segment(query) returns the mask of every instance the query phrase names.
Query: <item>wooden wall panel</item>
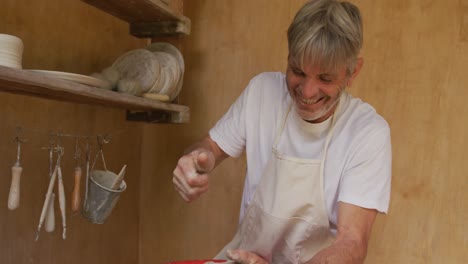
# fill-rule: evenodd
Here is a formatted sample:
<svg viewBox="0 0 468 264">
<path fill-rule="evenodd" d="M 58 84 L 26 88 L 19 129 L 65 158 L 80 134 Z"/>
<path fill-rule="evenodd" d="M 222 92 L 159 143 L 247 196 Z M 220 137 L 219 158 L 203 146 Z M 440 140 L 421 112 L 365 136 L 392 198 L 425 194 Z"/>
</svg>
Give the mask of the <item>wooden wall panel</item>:
<svg viewBox="0 0 468 264">
<path fill-rule="evenodd" d="M 372 236 L 367 263 L 467 263 L 467 183 L 467 165 L 464 153 L 468 145 L 466 138 L 468 131 L 466 119 L 467 107 L 465 103 L 468 81 L 465 72 L 468 65 L 467 2 L 463 0 L 436 1 L 370 0 L 353 0 L 361 9 L 365 20 L 364 69 L 351 89 L 351 93 L 371 103 L 388 121 L 392 129 L 393 151 L 393 189 L 389 215 L 378 216 Z M 192 19 L 192 34 L 183 41 L 187 69 L 181 101 L 191 107 L 192 123 L 179 126 L 145 126 L 143 153 L 140 233 L 142 264 L 178 259 L 211 258 L 230 239 L 236 228 L 245 164 L 244 159 L 228 160 L 213 173 L 209 192 L 193 204 L 185 204 L 174 191 L 171 183 L 172 171 L 184 148 L 204 135 L 224 113 L 254 75 L 264 71 L 281 71 L 285 69 L 287 53 L 285 32 L 294 14 L 304 1 L 259 0 L 247 1 L 185 0 L 185 15 Z"/>
<path fill-rule="evenodd" d="M 0 93 L 0 174 L 0 263 L 20 263 L 49 264 L 68 263 L 72 264 L 85 263 L 138 263 L 138 239 L 140 151 L 141 139 L 141 124 L 125 121 L 125 110 L 52 101 L 4 93 Z M 19 36 L 23 39 L 25 47 L 23 59 L 23 68 L 65 71 L 83 74 L 89 74 L 104 68 L 125 51 L 145 45 L 147 41 L 131 37 L 128 33 L 128 25 L 80 1 L 63 1 L 53 0 L 25 2 L 21 1 L 6 0 L 1 2 L 0 13 L 0 32 Z M 68 237 L 64 242 L 61 238 L 61 224 L 58 203 L 55 207 L 56 217 L 56 231 L 52 233 L 41 232 L 39 241 L 33 242 L 48 182 L 48 154 L 40 148 L 47 145 L 49 131 L 59 131 L 63 133 L 90 135 L 94 135 L 107 133 L 111 134 L 111 142 L 104 147 L 108 169 L 118 172 L 123 164 L 127 164 L 127 178 L 128 190 L 124 193 L 107 223 L 103 225 L 93 225 L 79 215 L 71 215 L 69 201 L 73 182 L 72 173 L 74 166 L 73 155 L 74 139 L 64 138 L 65 154 L 62 167 L 67 197 L 68 217 Z M 13 141 L 16 126 L 22 126 L 28 142 L 22 148 L 22 162 L 24 172 L 21 183 L 21 206 L 14 211 L 7 210 L 7 198 L 11 180 L 10 169 L 16 158 L 16 147 Z"/>
<path fill-rule="evenodd" d="M 286 66 L 286 43 L 285 34 L 290 20 L 302 2 L 298 1 L 263 0 L 259 1 L 184 1 L 184 15 L 192 20 L 192 34 L 181 41 L 187 67 L 180 102 L 191 107 L 191 124 L 175 125 L 147 125 L 144 129 L 142 152 L 141 210 L 140 227 L 141 263 L 151 263 L 179 259 L 209 258 L 214 256 L 232 236 L 236 228 L 246 165 L 244 158 L 226 160 L 211 176 L 210 189 L 201 199 L 187 205 L 174 190 L 172 183 L 172 172 L 184 149 L 192 143 L 204 136 L 242 91 L 252 77 L 262 71 L 282 71 Z"/>
<path fill-rule="evenodd" d="M 466 224 L 468 219 L 467 200 L 468 166 L 463 160 L 463 151 L 468 146 L 465 137 L 468 133 L 466 114 L 468 109 L 464 101 L 468 92 L 466 88 L 468 81 L 465 71 L 468 66 L 468 44 L 463 34 L 466 29 L 467 1 L 357 1 L 362 7 L 367 22 L 364 55 L 367 59 L 360 80 L 351 91 L 373 104 L 388 120 L 392 129 L 393 151 L 393 188 L 390 215 L 378 218 L 372 238 L 368 263 L 468 263 L 468 256 L 465 251 L 468 245 Z"/>
</svg>

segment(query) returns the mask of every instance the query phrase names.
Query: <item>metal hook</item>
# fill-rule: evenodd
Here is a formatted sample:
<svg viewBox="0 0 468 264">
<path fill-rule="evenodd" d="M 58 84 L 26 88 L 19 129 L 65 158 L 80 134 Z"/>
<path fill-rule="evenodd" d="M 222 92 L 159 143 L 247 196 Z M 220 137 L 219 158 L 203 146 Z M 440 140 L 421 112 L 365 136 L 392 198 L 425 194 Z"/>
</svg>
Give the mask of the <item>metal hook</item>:
<svg viewBox="0 0 468 264">
<path fill-rule="evenodd" d="M 14 142 L 19 143 L 24 143 L 28 140 L 27 139 L 23 138 L 22 139 L 23 129 L 22 127 L 17 127 L 16 130 L 16 135 L 14 139 Z"/>
<path fill-rule="evenodd" d="M 105 136 L 99 135 L 98 134 L 97 139 L 98 145 L 100 150 L 102 150 L 103 146 L 103 144 L 108 144 L 110 141 L 110 135 L 108 134 L 103 135 Z"/>
<path fill-rule="evenodd" d="M 16 128 L 16 135 L 14 139 L 14 140 L 17 144 L 17 160 L 15 166 L 20 166 L 20 160 L 21 148 L 21 144 L 26 142 L 27 140 L 23 138 L 21 138 L 23 131 L 22 126 L 21 128 L 20 126 Z"/>
<path fill-rule="evenodd" d="M 43 147 L 40 149 L 44 150 L 48 150 L 49 152 L 49 178 L 52 177 L 53 169 L 53 159 L 54 147 L 54 143 L 53 139 L 54 135 L 50 134 L 49 135 L 49 146 L 47 147 Z"/>
<path fill-rule="evenodd" d="M 54 152 L 58 153 L 57 161 L 61 160 L 60 159 L 64 154 L 64 147 L 61 146 L 61 137 L 62 137 L 61 133 L 58 132 L 56 135 L 57 140 L 56 143 L 56 147 L 54 148 Z"/>
</svg>

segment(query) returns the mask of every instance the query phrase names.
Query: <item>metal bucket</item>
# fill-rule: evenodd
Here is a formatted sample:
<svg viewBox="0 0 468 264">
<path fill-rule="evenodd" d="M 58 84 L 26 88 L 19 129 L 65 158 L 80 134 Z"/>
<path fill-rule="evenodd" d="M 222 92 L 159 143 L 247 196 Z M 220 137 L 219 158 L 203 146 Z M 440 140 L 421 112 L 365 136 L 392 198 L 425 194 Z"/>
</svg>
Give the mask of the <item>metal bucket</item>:
<svg viewBox="0 0 468 264">
<path fill-rule="evenodd" d="M 127 186 L 124 180 L 121 183 L 119 189 L 115 190 L 110 188 L 117 176 L 116 174 L 110 171 L 94 170 L 90 172 L 90 179 L 88 183 L 88 193 L 87 198 L 84 204 L 82 213 L 84 217 L 94 224 L 103 224 L 109 216 L 116 204 L 122 192 L 126 190 Z"/>
</svg>

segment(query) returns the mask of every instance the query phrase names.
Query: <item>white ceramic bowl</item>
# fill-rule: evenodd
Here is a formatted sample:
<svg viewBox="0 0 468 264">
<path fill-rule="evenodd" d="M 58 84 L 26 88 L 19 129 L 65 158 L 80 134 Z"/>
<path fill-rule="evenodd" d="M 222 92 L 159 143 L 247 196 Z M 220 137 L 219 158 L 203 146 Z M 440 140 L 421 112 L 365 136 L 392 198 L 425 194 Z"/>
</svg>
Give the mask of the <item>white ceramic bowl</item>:
<svg viewBox="0 0 468 264">
<path fill-rule="evenodd" d="M 0 34 L 0 65 L 13 68 L 20 69 L 22 68 L 22 56 L 24 47 L 23 43 L 21 39 L 15 36 L 4 34 Z"/>
<path fill-rule="evenodd" d="M 121 79 L 128 79 L 139 80 L 141 87 L 143 92 L 148 92 L 154 85 L 157 80 L 159 73 L 160 75 L 161 67 L 158 61 L 155 57 L 153 53 L 145 49 L 137 49 L 127 52 L 122 55 L 114 62 L 112 66 L 118 73 Z"/>
</svg>

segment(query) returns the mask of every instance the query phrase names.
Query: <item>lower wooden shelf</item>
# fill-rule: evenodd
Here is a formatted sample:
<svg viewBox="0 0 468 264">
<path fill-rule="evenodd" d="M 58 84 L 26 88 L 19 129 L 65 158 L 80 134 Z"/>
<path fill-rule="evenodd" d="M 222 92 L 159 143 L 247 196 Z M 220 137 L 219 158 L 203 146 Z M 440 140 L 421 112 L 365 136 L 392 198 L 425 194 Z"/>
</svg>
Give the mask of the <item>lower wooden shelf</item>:
<svg viewBox="0 0 468 264">
<path fill-rule="evenodd" d="M 0 66 L 0 91 L 62 101 L 98 105 L 121 108 L 127 110 L 127 115 L 134 117 L 127 119 L 161 123 L 188 123 L 190 119 L 190 112 L 189 107 L 181 105 L 166 103 L 145 98 L 110 91 L 46 76 L 25 70 L 12 69 L 8 67 Z M 138 112 L 147 112 L 144 118 L 138 119 Z M 151 120 L 151 116 L 157 117 Z"/>
</svg>

